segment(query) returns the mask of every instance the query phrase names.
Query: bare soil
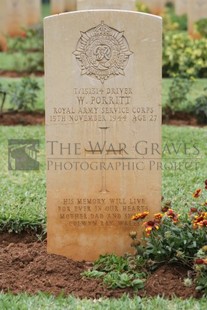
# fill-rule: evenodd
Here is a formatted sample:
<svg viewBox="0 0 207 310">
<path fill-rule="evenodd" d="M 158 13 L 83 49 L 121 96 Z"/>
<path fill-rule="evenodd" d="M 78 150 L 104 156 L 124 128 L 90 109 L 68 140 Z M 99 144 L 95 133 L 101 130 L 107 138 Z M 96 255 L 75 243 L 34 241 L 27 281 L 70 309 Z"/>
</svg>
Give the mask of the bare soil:
<svg viewBox="0 0 207 310">
<path fill-rule="evenodd" d="M 26 71 L 20 72 L 9 70 L 0 70 L 0 76 L 3 77 L 14 78 L 23 77 L 34 76 L 40 77 L 44 75 L 44 72 L 40 71 L 32 72 L 31 74 Z"/>
<path fill-rule="evenodd" d="M 0 125 L 10 126 L 17 125 L 43 125 L 45 122 L 45 117 L 44 112 L 6 112 L 0 114 Z"/>
<path fill-rule="evenodd" d="M 67 295 L 72 294 L 77 297 L 82 298 L 89 298 L 112 297 L 119 298 L 126 292 L 130 297 L 137 295 L 142 296 L 155 296 L 159 295 L 168 298 L 175 296 L 183 298 L 200 297 L 196 292 L 194 286 L 190 287 L 184 286 L 183 281 L 187 275 L 188 269 L 182 266 L 172 265 L 164 265 L 157 269 L 154 273 L 150 275 L 146 283 L 144 290 L 137 292 L 130 288 L 126 289 L 109 289 L 105 287 L 101 280 L 84 278 L 80 273 L 92 267 L 92 263 L 84 261 L 78 262 L 72 260 L 58 255 L 51 254 L 47 254 L 46 247 L 46 240 L 41 242 L 37 240 L 35 236 L 28 234 L 15 235 L 15 234 L 2 233 L 0 236 L 0 291 L 5 292 L 12 292 L 16 294 L 22 292 L 26 292 L 32 294 L 36 293 L 40 291 L 50 293 L 56 295 L 63 294 Z"/>
<path fill-rule="evenodd" d="M 181 112 L 176 112 L 172 114 L 172 113 L 168 115 L 163 115 L 162 119 L 162 123 L 164 124 L 178 126 L 198 126 L 198 123 L 196 117 L 195 118 L 192 114 L 180 111 Z"/>
</svg>

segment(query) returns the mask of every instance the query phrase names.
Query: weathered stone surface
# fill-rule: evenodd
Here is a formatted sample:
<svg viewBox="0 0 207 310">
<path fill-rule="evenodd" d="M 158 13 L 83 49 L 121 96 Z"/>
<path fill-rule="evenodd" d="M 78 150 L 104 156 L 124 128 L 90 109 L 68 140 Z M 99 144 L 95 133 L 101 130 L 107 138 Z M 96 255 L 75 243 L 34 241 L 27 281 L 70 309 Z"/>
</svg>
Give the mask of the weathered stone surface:
<svg viewBox="0 0 207 310">
<path fill-rule="evenodd" d="M 26 26 L 26 15 L 25 0 L 6 0 L 5 12 L 6 15 L 5 26 L 7 34 L 11 36 L 16 36 L 21 35 L 24 33 L 24 29 Z"/>
<path fill-rule="evenodd" d="M 29 26 L 37 24 L 41 21 L 41 0 L 1 0 L 0 3 L 0 43 L 1 41 L 4 49 L 6 49 L 6 40 L 5 38 L 7 35 L 12 36 L 21 36 L 25 34 L 25 29 Z"/>
<path fill-rule="evenodd" d="M 65 7 L 66 11 L 76 11 L 77 9 L 77 0 L 65 0 Z"/>
<path fill-rule="evenodd" d="M 26 11 L 26 21 L 28 26 L 36 25 L 36 24 L 40 23 L 41 19 L 41 0 L 27 0 L 25 1 Z"/>
<path fill-rule="evenodd" d="M 152 14 L 156 14 L 158 15 L 162 14 L 163 11 L 165 6 L 165 0 L 144 0 L 143 2 L 149 9 Z"/>
<path fill-rule="evenodd" d="M 6 50 L 7 46 L 6 39 L 6 18 L 7 14 L 6 9 L 6 0 L 2 0 L 1 2 L 0 0 L 0 49 L 2 50 Z"/>
<path fill-rule="evenodd" d="M 188 0 L 175 0 L 175 12 L 178 16 L 182 15 L 187 14 L 187 4 Z"/>
<path fill-rule="evenodd" d="M 45 77 L 46 99 L 47 179 L 48 245 L 48 252 L 64 255 L 79 260 L 95 260 L 100 254 L 109 253 L 123 254 L 131 250 L 129 232 L 137 229 L 138 225 L 130 219 L 133 214 L 149 210 L 151 215 L 160 210 L 161 194 L 160 144 L 161 138 L 161 18 L 146 14 L 131 12 L 103 10 L 95 11 L 67 13 L 45 18 Z M 140 233 L 143 228 L 139 226 Z"/>
<path fill-rule="evenodd" d="M 188 22 L 188 31 L 190 35 L 196 38 L 197 37 L 199 37 L 198 33 L 196 31 L 194 24 L 199 20 L 205 18 L 207 18 L 207 1 L 205 0 L 188 0 L 187 6 Z"/>
<path fill-rule="evenodd" d="M 65 0 L 50 0 L 51 10 L 51 14 L 56 14 L 63 13 L 65 10 Z"/>
<path fill-rule="evenodd" d="M 134 0 L 77 0 L 77 10 L 81 10 L 100 9 L 113 9 L 128 10 L 132 10 L 130 11 L 136 10 L 136 1 Z"/>
</svg>

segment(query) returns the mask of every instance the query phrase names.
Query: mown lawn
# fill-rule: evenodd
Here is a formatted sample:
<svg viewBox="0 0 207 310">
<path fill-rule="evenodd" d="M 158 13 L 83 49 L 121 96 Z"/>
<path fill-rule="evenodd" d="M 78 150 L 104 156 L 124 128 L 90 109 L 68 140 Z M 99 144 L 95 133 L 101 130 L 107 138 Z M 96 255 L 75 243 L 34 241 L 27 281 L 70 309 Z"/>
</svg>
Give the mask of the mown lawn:
<svg viewBox="0 0 207 310">
<path fill-rule="evenodd" d="M 27 127 L 18 126 L 14 127 L 0 127 L 0 148 L 1 156 L 0 167 L 1 171 L 0 186 L 0 231 L 5 229 L 18 232 L 27 227 L 34 229 L 39 225 L 45 229 L 46 217 L 45 145 L 45 132 L 43 126 L 37 126 Z M 207 127 L 202 128 L 184 127 L 173 127 L 163 126 L 162 130 L 163 134 L 163 154 L 162 167 L 157 168 L 162 170 L 163 177 L 162 184 L 163 197 L 167 200 L 171 200 L 173 208 L 180 213 L 188 209 L 193 204 L 192 193 L 196 188 L 202 187 L 204 181 L 207 177 L 206 165 L 207 149 L 206 139 L 207 137 Z M 5 310 L 56 310 L 60 309 L 69 310 L 90 310 L 94 309 L 125 310 L 158 310 L 162 309 L 167 310 L 207 310 L 207 301 L 205 297 L 200 300 L 189 299 L 187 300 L 182 300 L 175 298 L 171 300 L 167 300 L 160 297 L 152 298 L 138 298 L 131 299 L 124 295 L 121 299 L 115 299 L 81 300 L 70 296 L 66 298 L 62 296 L 56 297 L 40 293 L 36 295 L 32 296 L 25 294 L 20 294 L 16 295 L 0 293 L 0 309 Z M 36 171 L 8 171 L 8 139 L 40 139 L 40 147 L 38 157 L 40 164 L 40 170 Z M 24 59 L 24 55 L 20 54 L 15 57 L 11 54 L 0 53 L 0 57 L 1 69 L 12 70 L 22 66 Z M 202 79 L 195 82 L 189 94 L 189 99 L 194 102 L 195 98 L 201 95 L 203 89 L 207 84 L 207 79 Z M 34 77 L 38 82 L 41 88 L 35 108 L 35 110 L 44 110 L 44 105 L 43 78 L 38 78 Z M 163 79 L 162 99 L 163 107 L 166 103 L 169 89 L 171 83 L 171 79 Z M 49 15 L 49 6 L 44 4 L 42 12 L 43 17 Z M 1 78 L 0 82 L 3 86 L 14 80 Z M 10 108 L 9 100 L 7 100 L 4 108 Z"/>
<path fill-rule="evenodd" d="M 161 310 L 159 309 L 168 310 L 206 310 L 207 306 L 207 301 L 205 297 L 200 300 L 189 299 L 187 300 L 183 300 L 176 298 L 169 300 L 164 299 L 160 297 L 152 298 L 144 298 L 142 299 L 138 297 L 133 299 L 131 299 L 124 295 L 121 299 L 104 299 L 92 300 L 82 299 L 84 300 L 77 299 L 71 296 L 64 298 L 60 296 L 56 298 L 54 296 L 42 294 L 41 293 L 34 296 L 30 296 L 26 294 L 19 294 L 15 296 L 11 294 L 0 294 L 0 308 L 4 310 L 72 310 L 96 310 L 100 309 L 111 310 Z"/>
<path fill-rule="evenodd" d="M 0 146 L 1 158 L 0 167 L 1 171 L 0 188 L 0 230 L 6 225 L 12 230 L 20 231 L 26 225 L 41 225 L 45 223 L 46 188 L 45 173 L 45 130 L 43 126 L 31 126 L 27 127 L 17 126 L 15 127 L 0 127 Z M 193 203 L 192 194 L 195 189 L 203 186 L 203 182 L 207 177 L 206 167 L 207 149 L 206 141 L 207 133 L 207 127 L 200 128 L 196 127 L 181 127 L 163 126 L 162 130 L 163 140 L 163 155 L 162 166 L 153 165 L 152 170 L 157 169 L 161 169 L 163 174 L 162 187 L 163 195 L 166 200 L 171 200 L 174 208 L 179 212 L 186 209 Z M 40 163 L 40 169 L 37 171 L 20 171 L 8 170 L 8 139 L 40 139 L 40 147 L 38 155 L 38 159 Z"/>
<path fill-rule="evenodd" d="M 46 166 L 45 159 L 45 131 L 44 126 L 30 126 L 28 127 L 16 126 L 14 127 L 0 127 L 0 148 L 1 156 L 0 167 L 1 171 L 0 188 L 0 230 L 8 229 L 6 230 L 19 232 L 25 228 L 29 227 L 35 230 L 37 226 L 46 227 L 46 191 L 45 170 Z M 163 175 L 162 186 L 163 195 L 166 200 L 171 200 L 173 208 L 180 213 L 189 209 L 193 204 L 192 192 L 197 188 L 203 186 L 203 181 L 207 178 L 206 167 L 207 147 L 206 143 L 207 131 L 207 127 L 201 128 L 162 126 L 163 144 L 163 150 L 162 171 Z M 16 310 L 37 309 L 100 309 L 158 309 L 207 309 L 207 302 L 205 298 L 198 300 L 189 299 L 183 301 L 176 298 L 170 301 L 159 297 L 150 299 L 142 299 L 138 298 L 130 299 L 126 296 L 117 300 L 102 299 L 93 301 L 87 300 L 80 300 L 70 296 L 66 298 L 61 296 L 57 298 L 49 295 L 42 294 L 31 296 L 24 294 L 19 294 L 15 296 L 11 294 L 0 294 L 0 309 Z M 8 139 L 40 139 L 40 147 L 38 157 L 40 164 L 40 170 L 36 171 L 18 171 L 8 170 Z M 180 169 L 173 168 L 177 167 L 180 162 Z"/>
</svg>

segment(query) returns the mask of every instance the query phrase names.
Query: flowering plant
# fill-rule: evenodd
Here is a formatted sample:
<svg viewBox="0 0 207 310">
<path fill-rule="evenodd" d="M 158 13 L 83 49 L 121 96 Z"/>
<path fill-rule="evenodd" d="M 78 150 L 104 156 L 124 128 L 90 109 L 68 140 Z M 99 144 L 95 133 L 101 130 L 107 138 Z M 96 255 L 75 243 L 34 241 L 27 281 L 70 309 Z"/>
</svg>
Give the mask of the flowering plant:
<svg viewBox="0 0 207 310">
<path fill-rule="evenodd" d="M 196 290 L 201 291 L 201 290 L 207 293 L 207 245 L 204 245 L 197 253 L 194 262 L 194 269 L 196 273 Z"/>
<path fill-rule="evenodd" d="M 141 243 L 134 234 L 132 246 L 135 247 L 138 255 L 144 255 L 145 259 L 152 260 L 156 263 L 182 262 L 184 264 L 192 266 L 195 256 L 199 249 L 207 243 L 207 200 L 202 196 L 205 196 L 205 190 L 207 190 L 207 181 L 206 179 L 204 191 L 198 189 L 193 193 L 193 197 L 196 201 L 196 206 L 191 208 L 188 214 L 179 214 L 172 209 L 169 201 L 165 203 L 160 213 L 154 214 L 153 218 L 143 223 L 144 229 L 144 233 L 143 237 L 144 245 L 141 245 Z M 143 212 L 133 216 L 132 220 L 137 221 L 141 221 L 148 216 L 149 212 Z"/>
</svg>

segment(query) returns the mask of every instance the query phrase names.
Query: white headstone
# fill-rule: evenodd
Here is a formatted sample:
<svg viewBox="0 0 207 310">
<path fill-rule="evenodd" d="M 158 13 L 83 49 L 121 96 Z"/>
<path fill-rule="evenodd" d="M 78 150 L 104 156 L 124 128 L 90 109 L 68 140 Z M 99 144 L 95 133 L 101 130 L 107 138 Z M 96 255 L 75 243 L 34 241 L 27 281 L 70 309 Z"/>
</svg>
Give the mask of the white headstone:
<svg viewBox="0 0 207 310">
<path fill-rule="evenodd" d="M 188 0 L 187 8 L 188 20 L 188 31 L 191 36 L 195 37 L 199 36 L 197 32 L 196 31 L 194 24 L 201 19 L 206 18 L 207 18 L 207 1 L 205 0 Z"/>
<path fill-rule="evenodd" d="M 160 17 L 142 13 L 110 10 L 90 11 L 67 13 L 45 18 L 45 71 L 46 117 L 47 173 L 47 206 L 48 222 L 47 231 L 48 251 L 79 260 L 95 260 L 100 254 L 113 253 L 120 255 L 131 251 L 129 232 L 138 228 L 137 223 L 130 220 L 133 214 L 149 210 L 151 215 L 160 211 L 161 195 L 161 171 L 160 167 L 161 131 L 161 51 L 162 25 Z M 140 236 L 143 228 L 139 227 Z"/>
</svg>

